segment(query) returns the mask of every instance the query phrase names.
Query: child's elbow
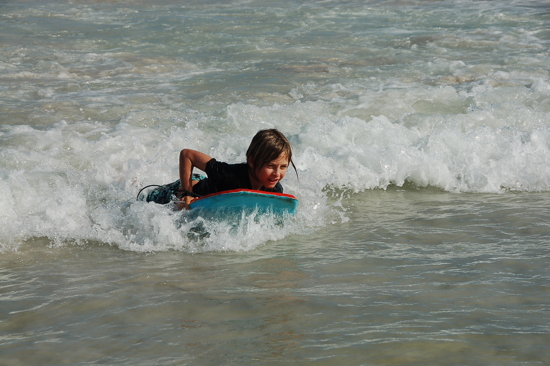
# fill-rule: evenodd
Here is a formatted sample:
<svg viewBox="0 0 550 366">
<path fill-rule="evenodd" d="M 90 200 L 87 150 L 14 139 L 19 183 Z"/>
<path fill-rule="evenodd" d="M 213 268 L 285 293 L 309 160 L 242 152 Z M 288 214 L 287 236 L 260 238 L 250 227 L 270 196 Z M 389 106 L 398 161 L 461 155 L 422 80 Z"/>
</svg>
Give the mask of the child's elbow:
<svg viewBox="0 0 550 366">
<path fill-rule="evenodd" d="M 180 152 L 180 157 L 189 157 L 190 153 L 191 150 L 189 149 L 182 149 Z"/>
</svg>

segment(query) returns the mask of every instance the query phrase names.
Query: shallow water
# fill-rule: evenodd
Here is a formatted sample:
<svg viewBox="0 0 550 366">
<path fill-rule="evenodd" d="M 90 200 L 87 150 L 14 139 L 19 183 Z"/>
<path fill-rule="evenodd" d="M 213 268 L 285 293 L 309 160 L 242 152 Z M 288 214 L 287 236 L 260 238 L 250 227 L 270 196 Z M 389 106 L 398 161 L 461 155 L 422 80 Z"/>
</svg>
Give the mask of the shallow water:
<svg viewBox="0 0 550 366">
<path fill-rule="evenodd" d="M 236 1 L 226 2 L 158 1 L 15 1 L 0 3 L 0 361 L 1 365 L 64 364 L 257 364 L 436 365 L 448 364 L 545 365 L 550 357 L 550 293 L 548 272 L 550 231 L 550 153 L 549 6 L 529 1 L 474 2 L 470 1 Z M 286 191 L 301 200 L 297 216 L 282 223 L 270 216 L 249 214 L 232 221 L 207 219 L 134 200 L 144 185 L 169 183 L 177 178 L 177 154 L 182 147 L 194 148 L 231 163 L 242 161 L 250 139 L 259 128 L 279 127 L 292 141 L 298 177 L 291 170 L 283 182 Z M 197 236 L 197 226 L 209 235 Z"/>
<path fill-rule="evenodd" d="M 478 195 L 391 189 L 370 191 L 353 196 L 354 205 L 345 224 L 329 225 L 309 235 L 296 235 L 260 246 L 253 251 L 191 254 L 171 251 L 151 254 L 132 253 L 99 242 L 50 248 L 45 238 L 28 242 L 17 252 L 5 252 L 2 259 L 2 308 L 8 315 L 3 324 L 2 353 L 5 364 L 77 363 L 122 364 L 209 364 L 230 363 L 255 364 L 287 362 L 331 364 L 545 364 L 548 355 L 549 325 L 548 225 L 550 207 L 547 194 Z M 520 216 L 518 208 L 527 209 Z"/>
</svg>

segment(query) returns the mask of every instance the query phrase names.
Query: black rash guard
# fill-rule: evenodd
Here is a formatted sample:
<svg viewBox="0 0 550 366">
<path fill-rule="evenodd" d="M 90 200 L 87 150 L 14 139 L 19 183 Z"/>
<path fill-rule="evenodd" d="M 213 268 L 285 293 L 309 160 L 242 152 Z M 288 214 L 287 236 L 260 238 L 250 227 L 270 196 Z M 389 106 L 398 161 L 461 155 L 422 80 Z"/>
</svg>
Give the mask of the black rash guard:
<svg viewBox="0 0 550 366">
<path fill-rule="evenodd" d="M 193 188 L 193 192 L 201 195 L 205 195 L 228 190 L 241 189 L 252 189 L 252 187 L 248 172 L 249 167 L 246 163 L 236 164 L 229 164 L 217 161 L 213 157 L 206 165 L 205 171 L 208 177 L 198 182 Z M 269 189 L 263 188 L 262 191 L 283 193 L 283 186 L 278 182 L 273 189 Z"/>
</svg>

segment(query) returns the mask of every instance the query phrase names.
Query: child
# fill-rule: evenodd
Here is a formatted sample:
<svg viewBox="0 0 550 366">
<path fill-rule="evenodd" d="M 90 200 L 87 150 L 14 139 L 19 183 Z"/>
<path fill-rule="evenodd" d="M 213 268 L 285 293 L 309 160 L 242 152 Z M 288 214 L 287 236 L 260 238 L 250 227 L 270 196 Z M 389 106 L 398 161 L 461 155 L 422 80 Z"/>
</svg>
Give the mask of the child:
<svg viewBox="0 0 550 366">
<path fill-rule="evenodd" d="M 291 145 L 283 134 L 276 129 L 260 130 L 253 138 L 246 154 L 247 163 L 235 164 L 220 162 L 201 152 L 189 149 L 180 150 L 179 167 L 180 180 L 168 185 L 155 189 L 147 195 L 146 200 L 164 204 L 169 202 L 171 197 L 175 196 L 180 199 L 177 205 L 177 209 L 187 208 L 197 195 L 205 195 L 227 190 L 240 189 L 249 189 L 283 193 L 283 188 L 280 182 L 284 177 L 291 163 L 296 172 L 296 169 L 292 159 Z M 208 178 L 197 181 L 192 173 L 194 166 L 207 173 Z"/>
</svg>

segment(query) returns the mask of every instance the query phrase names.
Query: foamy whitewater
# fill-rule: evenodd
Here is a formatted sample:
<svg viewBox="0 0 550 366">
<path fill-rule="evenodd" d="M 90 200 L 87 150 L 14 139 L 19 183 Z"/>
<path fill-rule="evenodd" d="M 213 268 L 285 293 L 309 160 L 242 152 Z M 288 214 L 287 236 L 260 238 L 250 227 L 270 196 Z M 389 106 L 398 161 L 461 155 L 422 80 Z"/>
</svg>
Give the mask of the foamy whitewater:
<svg viewBox="0 0 550 366">
<path fill-rule="evenodd" d="M 0 364 L 263 364 L 275 362 L 360 365 L 453 364 L 544 365 L 550 357 L 549 223 L 550 206 L 550 6 L 542 1 L 255 1 L 114 1 L 8 0 L 0 6 Z M 137 192 L 146 185 L 171 183 L 178 178 L 178 153 L 183 148 L 192 148 L 229 163 L 242 163 L 252 135 L 263 128 L 279 128 L 292 142 L 297 174 L 291 169 L 281 184 L 300 200 L 298 215 L 283 222 L 268 215 L 246 214 L 230 220 L 205 218 L 136 199 Z"/>
</svg>

